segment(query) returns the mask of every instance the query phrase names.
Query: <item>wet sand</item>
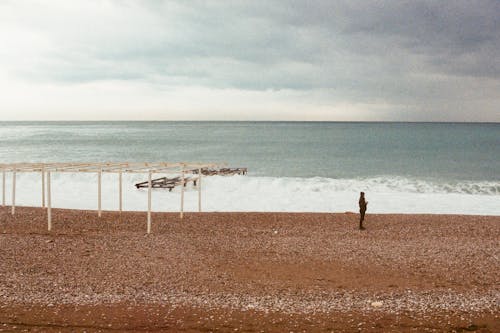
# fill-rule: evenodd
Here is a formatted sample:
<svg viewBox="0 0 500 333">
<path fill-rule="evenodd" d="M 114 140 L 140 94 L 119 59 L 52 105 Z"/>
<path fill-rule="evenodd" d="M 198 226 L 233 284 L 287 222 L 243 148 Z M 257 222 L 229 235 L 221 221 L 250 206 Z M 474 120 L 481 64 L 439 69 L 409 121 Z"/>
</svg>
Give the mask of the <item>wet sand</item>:
<svg viewBox="0 0 500 333">
<path fill-rule="evenodd" d="M 408 331 L 500 331 L 500 265 L 500 217 L 492 216 L 367 214 L 365 231 L 357 230 L 358 214 L 260 213 L 187 213 L 182 220 L 174 213 L 153 213 L 152 234 L 146 236 L 146 214 L 137 212 L 104 212 L 100 219 L 94 211 L 53 210 L 53 232 L 46 231 L 46 212 L 38 208 L 17 207 L 15 216 L 11 216 L 8 207 L 0 207 L 0 330 L 69 331 L 232 331 L 263 332 L 342 331 L 393 332 Z"/>
</svg>

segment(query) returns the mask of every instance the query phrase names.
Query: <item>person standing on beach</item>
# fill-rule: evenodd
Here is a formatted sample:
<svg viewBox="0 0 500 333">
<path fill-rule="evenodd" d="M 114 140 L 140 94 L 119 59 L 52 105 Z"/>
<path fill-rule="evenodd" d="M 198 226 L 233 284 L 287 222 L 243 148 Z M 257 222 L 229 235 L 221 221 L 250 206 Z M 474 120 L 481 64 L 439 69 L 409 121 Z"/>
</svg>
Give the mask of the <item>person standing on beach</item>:
<svg viewBox="0 0 500 333">
<path fill-rule="evenodd" d="M 365 202 L 364 192 L 360 192 L 359 204 L 360 214 L 360 218 L 359 229 L 361 230 L 365 230 L 364 226 L 363 228 L 363 223 L 368 202 L 366 200 Z"/>
</svg>

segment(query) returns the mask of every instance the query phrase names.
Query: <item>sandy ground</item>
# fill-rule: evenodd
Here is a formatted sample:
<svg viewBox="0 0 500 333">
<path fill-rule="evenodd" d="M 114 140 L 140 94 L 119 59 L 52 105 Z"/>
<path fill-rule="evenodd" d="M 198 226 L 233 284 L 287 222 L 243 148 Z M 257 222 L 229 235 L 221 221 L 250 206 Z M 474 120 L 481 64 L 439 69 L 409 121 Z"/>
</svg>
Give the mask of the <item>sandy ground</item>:
<svg viewBox="0 0 500 333">
<path fill-rule="evenodd" d="M 469 331 L 500 332 L 500 216 L 418 215 L 367 215 L 365 231 L 357 230 L 357 214 L 221 213 L 189 213 L 180 221 L 178 214 L 154 213 L 152 234 L 146 235 L 146 214 L 137 212 L 118 213 L 104 212 L 100 219 L 94 211 L 53 210 L 54 228 L 50 234 L 46 229 L 46 213 L 43 209 L 18 207 L 14 217 L 7 206 L 0 209 L 0 331 L 132 331 L 311 332 L 372 332 Z"/>
</svg>

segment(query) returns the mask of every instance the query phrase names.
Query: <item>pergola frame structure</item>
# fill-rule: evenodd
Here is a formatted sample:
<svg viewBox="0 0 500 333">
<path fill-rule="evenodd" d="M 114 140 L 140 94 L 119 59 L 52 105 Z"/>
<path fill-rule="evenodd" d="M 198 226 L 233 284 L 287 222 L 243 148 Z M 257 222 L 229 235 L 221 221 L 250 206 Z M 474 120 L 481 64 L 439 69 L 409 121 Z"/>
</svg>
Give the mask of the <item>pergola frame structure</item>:
<svg viewBox="0 0 500 333">
<path fill-rule="evenodd" d="M 52 206 L 51 193 L 51 173 L 96 173 L 98 176 L 98 197 L 97 210 L 99 218 L 102 214 L 101 203 L 102 173 L 118 173 L 119 193 L 119 211 L 122 212 L 123 208 L 123 194 L 122 173 L 135 173 L 148 174 L 148 200 L 147 223 L 147 234 L 151 233 L 151 212 L 152 190 L 152 175 L 160 173 L 181 173 L 182 180 L 181 191 L 180 218 L 183 218 L 184 212 L 184 181 L 186 173 L 192 173 L 195 169 L 197 174 L 198 200 L 198 211 L 201 212 L 201 180 L 202 174 L 201 169 L 206 168 L 214 168 L 219 166 L 219 164 L 207 163 L 189 163 L 181 162 L 177 163 L 159 162 L 117 162 L 95 163 L 71 162 L 73 163 L 18 163 L 0 164 L 0 169 L 2 172 L 2 206 L 6 206 L 6 193 L 5 189 L 6 181 L 6 173 L 10 172 L 12 175 L 12 189 L 11 214 L 15 215 L 16 200 L 16 175 L 18 172 L 35 173 L 41 173 L 42 186 L 41 193 L 41 204 L 42 208 L 47 208 L 47 216 L 48 230 L 52 231 L 52 219 L 51 210 Z"/>
</svg>

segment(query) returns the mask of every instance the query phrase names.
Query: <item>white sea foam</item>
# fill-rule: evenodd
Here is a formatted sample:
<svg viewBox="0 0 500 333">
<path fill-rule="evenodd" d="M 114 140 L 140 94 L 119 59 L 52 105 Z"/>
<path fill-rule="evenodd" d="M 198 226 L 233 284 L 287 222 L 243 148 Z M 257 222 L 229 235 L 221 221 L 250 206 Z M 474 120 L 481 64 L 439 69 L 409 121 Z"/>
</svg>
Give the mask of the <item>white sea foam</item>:
<svg viewBox="0 0 500 333">
<path fill-rule="evenodd" d="M 361 179 L 302 178 L 237 176 L 225 177 L 214 176 L 203 178 L 202 191 L 202 211 L 319 212 L 335 212 L 356 211 L 359 192 L 365 190 L 369 206 L 369 212 L 378 213 L 434 213 L 500 215 L 500 183 L 496 181 L 443 183 L 396 177 L 381 177 Z M 97 176 L 93 174 L 78 174 L 60 173 L 52 176 L 52 207 L 83 209 L 97 209 Z M 39 206 L 41 202 L 41 174 L 21 174 L 17 176 L 16 205 Z M 135 189 L 134 183 L 146 180 L 145 174 L 124 175 L 124 210 L 143 211 L 147 209 L 147 189 Z M 180 206 L 180 188 L 171 191 L 160 189 L 153 190 L 153 211 L 178 211 Z M 118 206 L 118 179 L 116 174 L 104 174 L 102 188 L 102 207 L 106 210 L 116 210 Z M 185 211 L 197 211 L 198 196 L 197 189 L 190 184 L 186 187 L 185 198 Z M 11 201 L 11 178 L 9 173 L 6 184 L 6 202 L 8 206 Z"/>
</svg>

